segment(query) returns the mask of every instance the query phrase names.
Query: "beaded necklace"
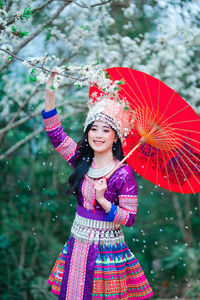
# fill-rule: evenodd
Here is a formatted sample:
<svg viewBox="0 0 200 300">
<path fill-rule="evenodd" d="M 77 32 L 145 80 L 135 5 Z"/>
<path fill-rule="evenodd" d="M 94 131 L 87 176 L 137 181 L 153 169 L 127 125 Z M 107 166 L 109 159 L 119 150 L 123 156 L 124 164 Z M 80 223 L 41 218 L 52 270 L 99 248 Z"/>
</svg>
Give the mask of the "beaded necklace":
<svg viewBox="0 0 200 300">
<path fill-rule="evenodd" d="M 103 177 L 111 172 L 114 167 L 115 167 L 116 163 L 116 162 L 113 161 L 105 167 L 103 168 L 99 168 L 97 169 L 90 167 L 87 173 L 88 176 L 94 178 L 99 178 Z"/>
</svg>

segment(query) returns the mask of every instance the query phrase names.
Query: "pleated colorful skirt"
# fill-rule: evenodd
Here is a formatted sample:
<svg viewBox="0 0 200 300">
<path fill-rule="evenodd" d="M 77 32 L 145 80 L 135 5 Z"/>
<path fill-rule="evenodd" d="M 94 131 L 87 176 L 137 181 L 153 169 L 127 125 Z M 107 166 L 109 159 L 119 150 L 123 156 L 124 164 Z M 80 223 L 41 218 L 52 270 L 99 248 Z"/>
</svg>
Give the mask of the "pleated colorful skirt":
<svg viewBox="0 0 200 300">
<path fill-rule="evenodd" d="M 48 282 L 51 287 L 51 292 L 58 295 L 59 300 L 80 300 L 127 299 L 145 299 L 149 298 L 154 294 L 137 259 L 128 247 L 124 241 L 124 237 L 120 226 L 116 227 L 116 224 L 108 222 L 90 220 L 77 216 L 72 227 L 72 234 L 60 253 L 53 268 L 49 277 Z"/>
</svg>

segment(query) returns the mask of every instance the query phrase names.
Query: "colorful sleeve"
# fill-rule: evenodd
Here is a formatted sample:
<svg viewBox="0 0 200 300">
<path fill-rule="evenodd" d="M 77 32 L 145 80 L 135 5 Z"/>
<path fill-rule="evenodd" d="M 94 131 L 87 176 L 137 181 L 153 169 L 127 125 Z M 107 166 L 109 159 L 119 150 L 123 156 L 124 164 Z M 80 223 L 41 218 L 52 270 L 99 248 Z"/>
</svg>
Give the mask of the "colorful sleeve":
<svg viewBox="0 0 200 300">
<path fill-rule="evenodd" d="M 46 113 L 44 109 L 42 112 L 42 116 L 44 121 L 45 127 L 45 129 L 53 145 L 56 149 L 66 161 L 67 160 L 74 168 L 75 166 L 76 150 L 77 146 L 76 142 L 69 137 L 63 130 L 56 108 L 52 110 L 47 112 Z"/>
<path fill-rule="evenodd" d="M 118 185 L 118 193 L 119 205 L 117 206 L 113 204 L 112 205 L 110 212 L 105 216 L 105 221 L 109 221 L 115 223 L 116 223 L 127 226 L 131 226 L 135 223 L 135 219 L 137 211 L 137 185 L 136 181 L 134 177 L 133 170 L 127 165 L 123 167 L 123 170 L 120 170 L 121 176 L 120 174 Z"/>
</svg>

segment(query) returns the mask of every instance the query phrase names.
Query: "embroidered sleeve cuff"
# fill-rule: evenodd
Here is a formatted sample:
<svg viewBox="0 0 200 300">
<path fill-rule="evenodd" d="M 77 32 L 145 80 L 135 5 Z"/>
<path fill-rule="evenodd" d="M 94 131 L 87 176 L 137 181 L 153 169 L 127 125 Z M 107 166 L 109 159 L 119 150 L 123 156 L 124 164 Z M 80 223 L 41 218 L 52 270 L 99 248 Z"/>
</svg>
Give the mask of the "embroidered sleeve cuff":
<svg viewBox="0 0 200 300">
<path fill-rule="evenodd" d="M 55 108 L 49 111 L 45 112 L 45 110 L 42 110 L 42 115 L 43 119 L 47 119 L 56 115 L 57 113 L 57 109 Z"/>
<path fill-rule="evenodd" d="M 113 203 L 110 210 L 110 212 L 105 214 L 105 221 L 112 222 L 114 221 L 112 220 L 114 220 L 117 213 L 117 205 L 116 207 Z"/>
<path fill-rule="evenodd" d="M 52 131 L 60 127 L 61 123 L 58 115 L 57 112 L 56 108 L 55 108 L 52 110 L 47 112 L 46 113 L 44 109 L 42 112 L 43 119 L 45 126 L 45 130 L 48 132 Z"/>
</svg>

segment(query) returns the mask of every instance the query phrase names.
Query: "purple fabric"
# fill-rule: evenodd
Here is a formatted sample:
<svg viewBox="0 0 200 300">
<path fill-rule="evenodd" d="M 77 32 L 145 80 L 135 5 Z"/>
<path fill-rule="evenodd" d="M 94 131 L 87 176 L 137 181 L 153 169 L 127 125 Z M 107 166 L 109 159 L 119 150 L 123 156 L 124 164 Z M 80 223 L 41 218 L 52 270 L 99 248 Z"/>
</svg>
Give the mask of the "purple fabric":
<svg viewBox="0 0 200 300">
<path fill-rule="evenodd" d="M 98 250 L 99 245 L 92 244 L 89 249 L 86 268 L 86 273 L 85 284 L 84 289 L 83 300 L 91 300 L 92 298 L 93 279 L 94 269 L 95 264 Z"/>
<path fill-rule="evenodd" d="M 125 226 L 127 227 L 131 227 L 135 222 L 136 214 L 129 214 L 129 218 Z"/>
<path fill-rule="evenodd" d="M 68 135 L 64 132 L 62 127 L 60 126 L 57 127 L 57 128 L 51 131 L 47 132 L 48 135 L 51 141 L 51 142 L 56 149 L 61 143 L 67 136 Z"/>
<path fill-rule="evenodd" d="M 58 126 L 57 128 L 51 131 L 48 131 L 47 133 L 51 141 L 51 142 L 56 149 L 64 140 L 67 136 L 67 135 L 63 130 L 62 126 Z M 74 169 L 75 166 L 75 162 L 77 157 L 77 153 L 75 151 L 75 155 L 72 156 L 68 161 Z"/>
<path fill-rule="evenodd" d="M 104 221 L 105 217 L 105 211 L 103 210 L 95 210 L 95 214 L 93 211 L 94 210 L 89 210 L 79 205 L 77 207 L 77 211 L 78 215 L 80 215 L 82 217 L 89 218 L 87 219 L 99 220 Z"/>
<path fill-rule="evenodd" d="M 66 295 L 68 279 L 70 267 L 71 257 L 73 250 L 75 239 L 72 237 L 71 236 L 69 246 L 66 257 L 65 262 L 64 270 L 63 275 L 61 287 L 58 300 L 64 300 L 66 299 Z"/>
</svg>

